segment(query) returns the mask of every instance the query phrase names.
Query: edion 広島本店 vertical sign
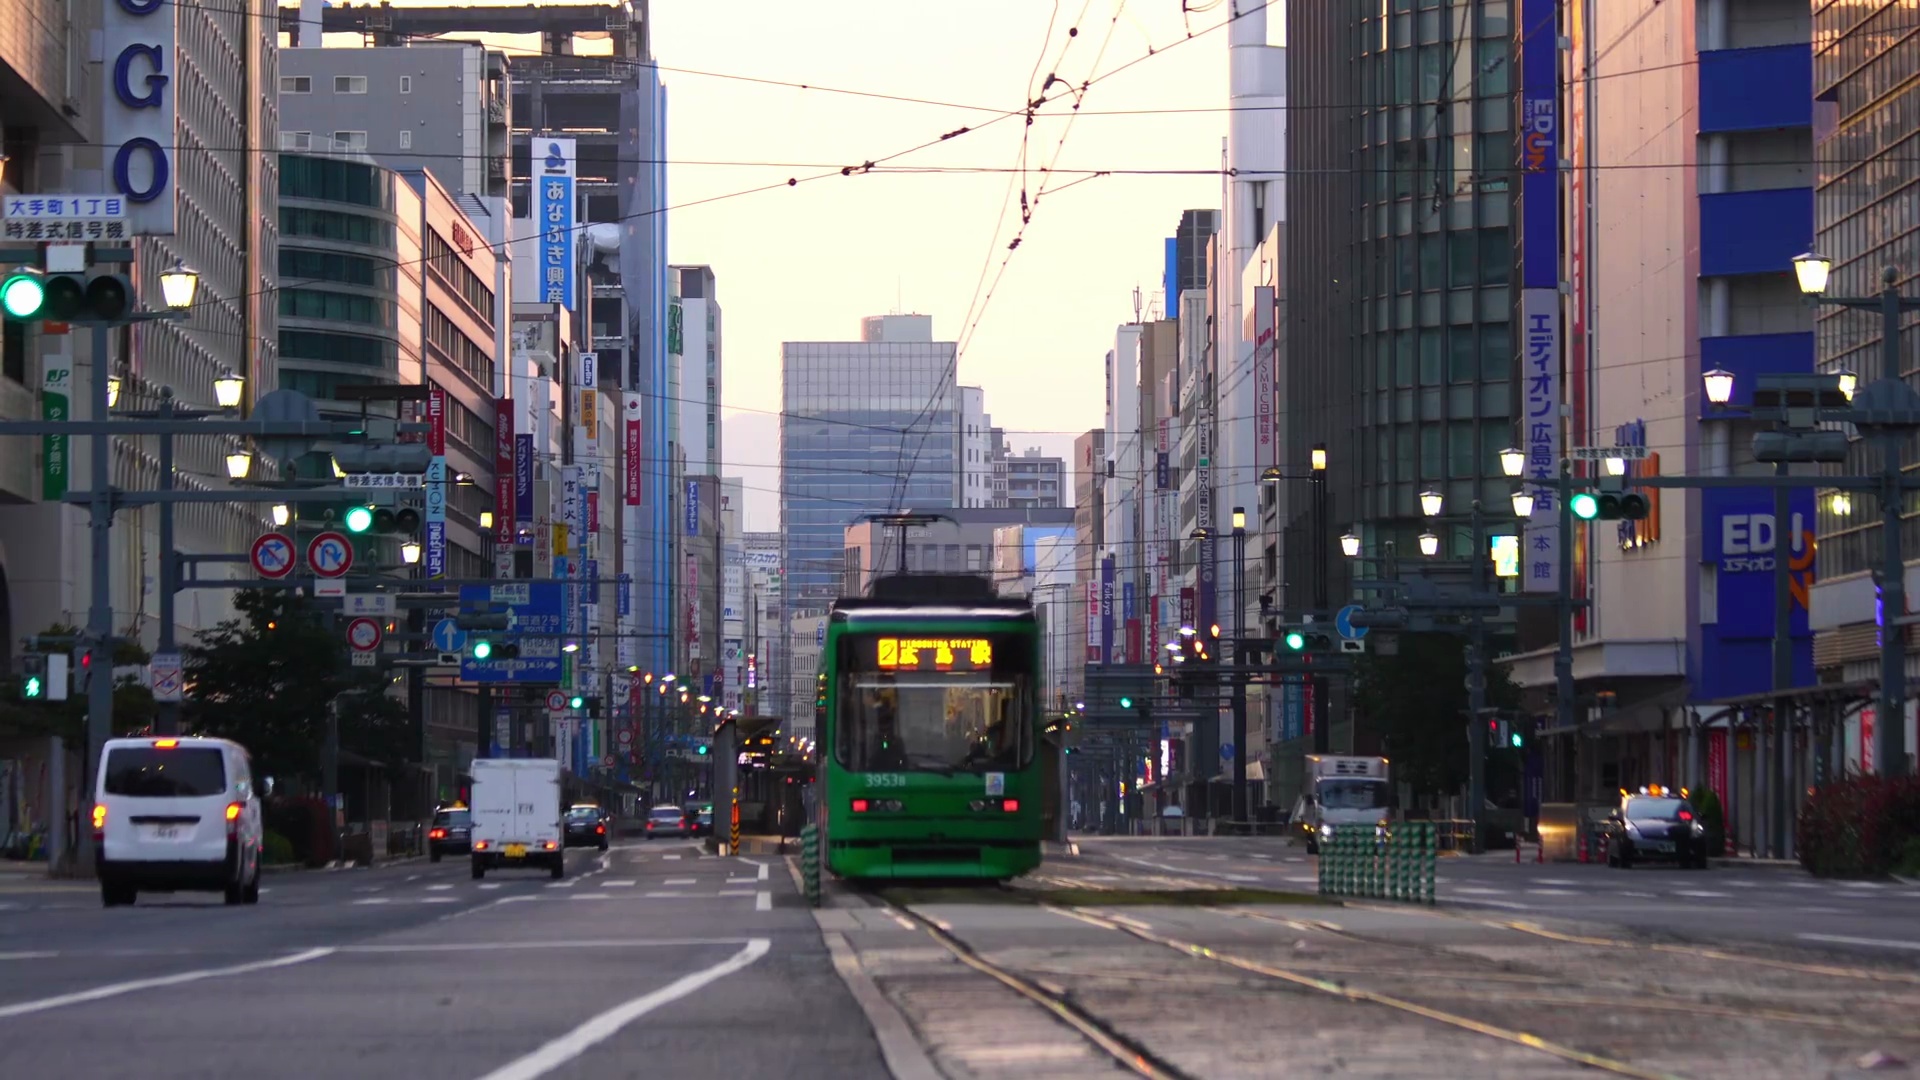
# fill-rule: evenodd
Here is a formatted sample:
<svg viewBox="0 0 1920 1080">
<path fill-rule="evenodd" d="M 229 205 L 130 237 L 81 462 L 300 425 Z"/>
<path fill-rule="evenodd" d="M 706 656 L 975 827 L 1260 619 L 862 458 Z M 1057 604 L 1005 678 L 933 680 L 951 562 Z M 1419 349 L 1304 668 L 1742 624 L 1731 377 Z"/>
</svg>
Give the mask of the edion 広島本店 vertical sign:
<svg viewBox="0 0 1920 1080">
<path fill-rule="evenodd" d="M 495 486 L 494 519 L 496 530 L 495 542 L 502 545 L 512 545 L 516 537 L 517 527 L 516 513 L 515 424 L 514 404 L 510 398 L 503 397 L 496 400 L 495 419 Z"/>
<path fill-rule="evenodd" d="M 107 166 L 114 192 L 125 197 L 129 205 L 129 224 L 134 235 L 173 235 L 176 224 L 175 200 L 171 196 L 173 173 L 172 150 L 177 140 L 173 65 L 178 57 L 176 0 L 108 0 L 102 5 L 102 70 L 107 83 L 102 98 L 101 136 L 108 155 Z"/>
<path fill-rule="evenodd" d="M 430 457 L 426 486 L 425 545 L 425 567 L 427 578 L 445 577 L 447 562 L 446 523 L 447 506 L 451 481 L 446 454 L 446 414 L 447 400 L 444 390 L 436 386 L 430 388 L 428 400 L 428 442 Z"/>
</svg>

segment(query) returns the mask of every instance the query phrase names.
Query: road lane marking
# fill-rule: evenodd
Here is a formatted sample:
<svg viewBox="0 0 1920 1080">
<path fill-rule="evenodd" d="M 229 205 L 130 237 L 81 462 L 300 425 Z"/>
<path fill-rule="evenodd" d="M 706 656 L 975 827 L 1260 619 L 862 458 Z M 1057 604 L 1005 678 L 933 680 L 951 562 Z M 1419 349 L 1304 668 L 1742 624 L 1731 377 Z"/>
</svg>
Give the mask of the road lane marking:
<svg viewBox="0 0 1920 1080">
<path fill-rule="evenodd" d="M 1544 888 L 1535 888 L 1526 890 L 1530 895 L 1551 896 L 1569 896 L 1580 895 L 1577 890 Z"/>
<path fill-rule="evenodd" d="M 592 901 L 609 899 L 608 895 L 601 893 L 584 892 L 572 894 L 570 898 L 574 900 L 585 900 Z"/>
<path fill-rule="evenodd" d="M 755 890 L 722 890 L 717 894 L 721 897 L 743 897 L 756 895 Z"/>
<path fill-rule="evenodd" d="M 1732 894 L 1728 893 L 1706 890 L 1675 890 L 1673 895 L 1694 898 L 1730 898 Z"/>
<path fill-rule="evenodd" d="M 549 1042 L 530 1053 L 484 1076 L 481 1080 L 535 1080 L 580 1057 L 585 1051 L 613 1036 L 630 1023 L 665 1005 L 683 998 L 728 975 L 750 966 L 770 950 L 770 939 L 754 938 L 739 952 L 721 963 L 683 977 L 664 987 L 628 1001 L 595 1016 L 566 1034 Z"/>
<path fill-rule="evenodd" d="M 614 939 L 598 939 L 547 941 L 476 942 L 350 945 L 337 947 L 337 951 L 343 954 L 431 953 L 471 951 L 495 951 L 513 949 L 569 949 L 688 947 L 723 945 L 740 945 L 749 939 L 734 938 Z"/>
<path fill-rule="evenodd" d="M 52 958 L 56 957 L 60 954 L 55 951 L 23 951 L 19 952 L 0 952 L 0 961 L 9 960 Z"/>
<path fill-rule="evenodd" d="M 676 891 L 650 891 L 643 894 L 647 898 L 674 898 L 685 897 L 687 893 Z"/>
<path fill-rule="evenodd" d="M 502 883 L 496 882 L 483 882 L 478 885 L 478 888 L 484 890 L 496 890 L 502 888 Z"/>
<path fill-rule="evenodd" d="M 418 902 L 426 904 L 447 904 L 460 902 L 456 898 L 445 896 L 429 896 L 420 898 Z"/>
<path fill-rule="evenodd" d="M 662 857 L 666 860 L 678 860 L 682 857 L 677 854 L 669 854 Z"/>
<path fill-rule="evenodd" d="M 95 1001 L 143 990 L 166 987 L 232 975 L 238 975 L 290 966 L 321 958 L 336 953 L 336 948 L 320 947 L 285 956 L 227 967 L 203 969 L 112 984 L 42 999 L 0 1006 L 0 1020 L 71 1005 Z"/>
<path fill-rule="evenodd" d="M 621 879 L 619 880 L 607 880 L 600 883 L 603 888 L 612 888 L 633 887 L 638 883 L 632 879 Z"/>
<path fill-rule="evenodd" d="M 756 911 L 770 911 L 772 906 L 771 901 L 771 896 L 769 892 L 762 891 L 757 893 L 756 898 Z"/>
<path fill-rule="evenodd" d="M 1812 933 L 1801 933 L 1796 935 L 1799 939 L 1832 943 L 1849 944 L 1915 951 L 1920 951 L 1920 941 L 1907 941 L 1895 939 L 1881 939 Z"/>
<path fill-rule="evenodd" d="M 430 884 L 425 888 L 435 891 L 450 890 L 455 887 L 451 884 Z"/>
<path fill-rule="evenodd" d="M 663 884 L 669 886 L 692 885 L 696 883 L 696 878 L 675 878 L 663 880 Z"/>
<path fill-rule="evenodd" d="M 382 905 L 390 903 L 390 898 L 384 897 L 370 897 L 359 899 L 352 902 L 356 905 Z"/>
<path fill-rule="evenodd" d="M 769 864 L 755 860 L 742 858 L 738 861 L 757 867 L 757 875 L 756 880 L 761 881 L 767 881 L 769 878 Z"/>
</svg>

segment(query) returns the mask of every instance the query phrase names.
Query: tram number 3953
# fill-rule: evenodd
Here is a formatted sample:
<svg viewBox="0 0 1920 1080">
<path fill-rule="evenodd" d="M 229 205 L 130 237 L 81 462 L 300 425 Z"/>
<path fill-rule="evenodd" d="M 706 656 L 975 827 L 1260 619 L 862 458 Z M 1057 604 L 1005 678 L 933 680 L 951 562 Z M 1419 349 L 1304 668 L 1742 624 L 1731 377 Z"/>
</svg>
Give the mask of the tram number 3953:
<svg viewBox="0 0 1920 1080">
<path fill-rule="evenodd" d="M 865 777 L 868 786 L 876 788 L 904 788 L 906 784 L 906 775 L 898 773 L 872 773 Z"/>
</svg>

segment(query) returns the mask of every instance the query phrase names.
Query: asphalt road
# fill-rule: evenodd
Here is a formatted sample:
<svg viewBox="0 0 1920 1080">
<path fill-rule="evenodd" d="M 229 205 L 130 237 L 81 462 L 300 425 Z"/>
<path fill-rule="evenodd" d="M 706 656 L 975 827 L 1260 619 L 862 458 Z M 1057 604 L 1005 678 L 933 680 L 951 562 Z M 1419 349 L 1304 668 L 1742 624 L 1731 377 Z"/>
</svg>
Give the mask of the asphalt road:
<svg viewBox="0 0 1920 1080">
<path fill-rule="evenodd" d="M 1876 957 L 1887 962 L 1920 967 L 1920 887 L 1892 882 L 1844 882 L 1815 879 L 1796 868 L 1718 866 L 1702 872 L 1650 865 L 1622 871 L 1597 864 L 1515 864 L 1510 851 L 1438 860 L 1437 895 L 1442 904 L 1529 917 L 1577 919 L 1699 941 L 1764 942 Z M 1316 860 L 1280 838 L 1078 838 L 1080 859 L 1050 859 L 1047 868 L 1099 883 L 1104 875 L 1142 874 L 1296 891 L 1315 891 L 1317 880 Z"/>
<path fill-rule="evenodd" d="M 213 894 L 150 895 L 130 909 L 103 910 L 94 887 L 9 874 L 0 876 L 0 1077 L 361 1078 L 528 1080 L 539 1077 L 886 1075 L 867 1021 L 839 979 L 784 865 L 774 858 L 718 859 L 689 842 L 633 842 L 610 851 L 570 853 L 567 878 L 557 883 L 540 871 L 495 872 L 475 883 L 464 860 L 420 861 L 372 869 L 269 874 L 259 906 L 227 908 Z"/>
</svg>

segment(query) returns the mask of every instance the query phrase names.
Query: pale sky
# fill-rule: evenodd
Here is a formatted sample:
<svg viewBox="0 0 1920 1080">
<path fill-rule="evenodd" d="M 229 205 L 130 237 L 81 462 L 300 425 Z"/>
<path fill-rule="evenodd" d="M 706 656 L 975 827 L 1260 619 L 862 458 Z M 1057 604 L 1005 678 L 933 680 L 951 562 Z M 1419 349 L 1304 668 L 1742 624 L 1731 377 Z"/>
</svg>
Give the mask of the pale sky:
<svg viewBox="0 0 1920 1080">
<path fill-rule="evenodd" d="M 1175 44 L 1226 19 L 1229 0 L 1192 0 L 1187 17 L 1176 0 L 979 0 L 942 4 L 912 0 L 654 0 L 653 49 L 668 90 L 669 206 L 829 172 L 830 178 L 669 211 L 670 261 L 712 265 L 724 314 L 725 473 L 746 480 L 749 529 L 776 529 L 781 341 L 856 340 L 861 316 L 901 310 L 932 315 L 936 340 L 962 340 L 959 382 L 984 387 L 988 410 L 1017 452 L 1030 444 L 1070 457 L 1072 436 L 1102 422 L 1105 356 L 1117 325 L 1134 319 L 1134 288 L 1149 306 L 1159 298 L 1164 246 L 1184 209 L 1218 206 L 1220 161 L 1227 92 L 1225 29 Z M 1138 60 L 1132 67 L 1089 88 L 1069 131 L 1072 98 L 1056 83 L 1031 129 L 1017 115 L 885 164 L 955 171 L 839 176 L 837 168 L 894 154 L 997 113 L 747 82 L 733 75 L 1004 110 L 1019 109 L 1051 71 L 1074 85 Z M 984 310 L 981 304 L 1018 227 L 1023 132 L 1029 197 L 1081 178 L 1067 173 L 1049 181 L 1038 170 L 1050 162 L 1066 170 L 1201 170 L 1201 175 L 1111 175 L 1046 193 Z"/>
</svg>

